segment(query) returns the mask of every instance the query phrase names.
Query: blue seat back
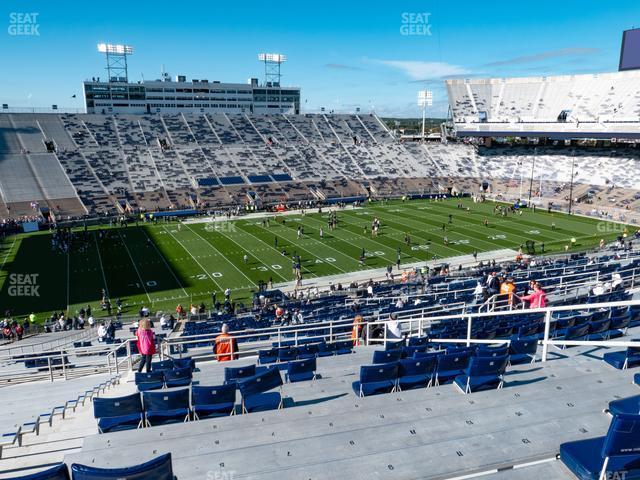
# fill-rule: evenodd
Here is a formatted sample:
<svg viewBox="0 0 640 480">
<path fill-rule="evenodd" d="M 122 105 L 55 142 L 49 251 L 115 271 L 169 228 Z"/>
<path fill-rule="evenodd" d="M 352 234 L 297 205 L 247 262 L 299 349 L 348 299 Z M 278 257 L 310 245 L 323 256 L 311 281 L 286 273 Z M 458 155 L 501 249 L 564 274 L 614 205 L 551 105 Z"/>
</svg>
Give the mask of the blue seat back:
<svg viewBox="0 0 640 480">
<path fill-rule="evenodd" d="M 361 366 L 360 371 L 360 383 L 365 383 L 387 381 L 394 381 L 398 376 L 398 363 L 388 363 L 384 364 L 367 366 Z"/>
<path fill-rule="evenodd" d="M 190 407 L 189 393 L 189 389 L 185 388 L 183 389 L 175 390 L 149 391 L 143 392 L 143 397 L 144 407 L 146 411 L 160 411 L 173 410 Z"/>
<path fill-rule="evenodd" d="M 508 361 L 508 355 L 504 355 L 500 357 L 473 357 L 466 372 L 469 377 L 480 376 L 503 375 L 506 369 Z"/>
<path fill-rule="evenodd" d="M 14 480 L 70 480 L 70 477 L 67 466 L 65 464 L 61 464 L 56 466 L 40 472 L 24 476 L 16 477 L 10 477 Z"/>
<path fill-rule="evenodd" d="M 535 354 L 537 350 L 537 340 L 533 339 L 515 339 L 511 340 L 509 348 L 509 353 L 514 355 L 523 354 Z"/>
<path fill-rule="evenodd" d="M 500 357 L 508 354 L 509 347 L 506 345 L 499 347 L 491 347 L 479 348 L 476 352 L 476 356 L 481 357 Z"/>
<path fill-rule="evenodd" d="M 72 475 L 74 480 L 107 480 L 111 479 L 116 480 L 174 480 L 171 459 L 171 454 L 168 453 L 148 462 L 136 466 L 112 469 L 107 469 L 75 464 L 71 466 Z"/>
<path fill-rule="evenodd" d="M 224 372 L 224 377 L 225 383 L 231 382 L 245 378 L 251 377 L 256 374 L 256 365 L 252 364 L 239 367 L 225 367 Z"/>
<path fill-rule="evenodd" d="M 164 371 L 153 371 L 145 373 L 141 372 L 135 372 L 135 384 L 138 385 L 144 383 L 158 383 L 156 382 L 164 383 Z"/>
<path fill-rule="evenodd" d="M 174 364 L 173 360 L 168 359 L 170 360 L 164 360 L 156 362 L 152 362 L 151 370 L 153 371 L 157 371 L 173 369 L 174 368 Z"/>
<path fill-rule="evenodd" d="M 167 383 L 178 380 L 186 380 L 192 378 L 192 368 L 188 366 L 183 368 L 176 368 L 171 370 L 167 370 L 163 372 L 165 381 Z"/>
<path fill-rule="evenodd" d="M 174 369 L 179 369 L 188 367 L 192 369 L 192 371 L 195 367 L 195 360 L 189 357 L 184 357 L 186 358 L 179 358 L 173 359 Z"/>
<path fill-rule="evenodd" d="M 289 362 L 287 365 L 287 371 L 289 375 L 294 375 L 298 374 L 303 373 L 315 372 L 316 368 L 316 358 L 311 358 L 309 359 L 301 360 Z"/>
<path fill-rule="evenodd" d="M 405 347 L 405 343 L 403 339 L 399 341 L 387 341 L 385 345 L 385 351 L 390 351 L 401 350 L 404 345 Z"/>
<path fill-rule="evenodd" d="M 390 351 L 374 351 L 372 364 L 380 364 L 385 363 L 396 362 L 401 359 L 402 351 L 400 350 L 394 350 Z"/>
<path fill-rule="evenodd" d="M 142 413 L 143 409 L 140 394 L 136 393 L 130 395 L 116 398 L 96 397 L 93 399 L 94 415 L 95 418 L 101 418 L 118 417 L 131 414 Z"/>
<path fill-rule="evenodd" d="M 437 350 L 439 351 L 425 352 L 417 351 L 413 353 L 413 358 L 416 359 L 436 358 L 441 355 L 444 355 L 446 352 L 443 350 Z"/>
<path fill-rule="evenodd" d="M 439 355 L 437 358 L 438 359 L 437 368 L 438 371 L 456 370 L 461 370 L 465 369 L 468 365 L 471 354 L 468 352 L 462 352 L 464 353 L 459 353 Z"/>
<path fill-rule="evenodd" d="M 192 402 L 193 406 L 204 405 L 213 405 L 227 403 L 234 403 L 236 398 L 236 383 L 217 386 L 192 386 Z"/>
<path fill-rule="evenodd" d="M 262 364 L 269 363 L 273 363 L 277 361 L 278 355 L 278 348 L 270 348 L 272 349 L 260 350 L 258 351 L 258 355 L 259 363 Z"/>
<path fill-rule="evenodd" d="M 424 346 L 428 345 L 428 339 L 427 335 L 422 337 L 409 337 L 408 340 L 408 345 L 409 347 L 420 346 Z"/>
<path fill-rule="evenodd" d="M 267 368 L 265 371 L 248 378 L 243 379 L 238 382 L 238 388 L 240 391 L 242 396 L 245 397 L 265 392 L 284 385 L 282 379 L 280 372 L 277 368 Z"/>
<path fill-rule="evenodd" d="M 575 339 L 579 339 L 586 336 L 589 331 L 589 323 L 585 323 L 587 324 L 573 326 L 568 328 L 565 335 L 565 340 Z"/>
<path fill-rule="evenodd" d="M 413 359 L 409 358 L 400 360 L 398 375 L 399 377 L 415 375 L 429 374 L 434 372 L 437 362 L 436 356 L 422 359 Z"/>
<path fill-rule="evenodd" d="M 618 414 L 613 417 L 603 445 L 602 452 L 602 457 L 610 457 L 624 455 L 640 455 L 640 414 Z"/>
</svg>

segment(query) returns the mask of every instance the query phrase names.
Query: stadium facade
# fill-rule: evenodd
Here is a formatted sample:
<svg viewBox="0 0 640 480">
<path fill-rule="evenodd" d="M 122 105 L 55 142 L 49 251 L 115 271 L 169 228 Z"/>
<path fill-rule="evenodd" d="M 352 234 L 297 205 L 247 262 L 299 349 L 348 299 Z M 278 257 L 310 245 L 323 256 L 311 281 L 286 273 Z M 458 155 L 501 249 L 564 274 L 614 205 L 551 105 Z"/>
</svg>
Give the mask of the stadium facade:
<svg viewBox="0 0 640 480">
<path fill-rule="evenodd" d="M 281 87 L 277 85 L 259 85 L 258 79 L 250 79 L 248 83 L 224 83 L 202 79 L 187 80 L 185 76 L 178 76 L 174 81 L 170 79 L 136 82 L 109 82 L 96 79 L 85 81 L 83 85 L 86 112 L 100 114 L 198 113 L 299 114 L 301 90 L 296 87 Z"/>
</svg>

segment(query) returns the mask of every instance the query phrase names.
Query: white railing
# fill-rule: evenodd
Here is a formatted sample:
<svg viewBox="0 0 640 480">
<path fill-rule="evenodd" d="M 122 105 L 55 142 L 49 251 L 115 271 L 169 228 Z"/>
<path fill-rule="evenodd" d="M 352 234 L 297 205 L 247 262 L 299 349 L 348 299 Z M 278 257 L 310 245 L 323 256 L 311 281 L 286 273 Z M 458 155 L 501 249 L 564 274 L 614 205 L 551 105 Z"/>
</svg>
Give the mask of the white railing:
<svg viewBox="0 0 640 480">
<path fill-rule="evenodd" d="M 28 353 L 44 352 L 57 349 L 66 345 L 92 337 L 94 332 L 91 328 L 87 328 L 79 332 L 69 335 L 62 335 L 62 331 L 59 339 L 47 340 L 42 342 L 23 345 L 18 344 L 21 341 L 15 341 L 16 345 L 15 347 L 11 347 L 0 350 L 0 354 L 5 355 L 20 355 Z M 57 333 L 51 333 L 54 335 Z"/>
</svg>

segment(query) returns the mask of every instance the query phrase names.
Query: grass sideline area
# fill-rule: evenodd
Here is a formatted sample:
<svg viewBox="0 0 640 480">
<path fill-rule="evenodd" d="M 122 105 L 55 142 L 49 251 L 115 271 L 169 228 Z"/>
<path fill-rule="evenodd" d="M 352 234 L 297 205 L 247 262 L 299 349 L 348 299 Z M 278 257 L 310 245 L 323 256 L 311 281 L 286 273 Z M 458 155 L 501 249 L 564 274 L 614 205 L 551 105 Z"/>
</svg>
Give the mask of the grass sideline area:
<svg viewBox="0 0 640 480">
<path fill-rule="evenodd" d="M 536 254 L 544 242 L 546 254 L 564 252 L 572 237 L 576 239 L 572 252 L 596 247 L 601 238 L 611 242 L 627 228 L 630 235 L 636 228 L 602 220 L 524 209 L 522 215 L 509 213 L 506 218 L 493 213 L 495 202 L 475 203 L 469 199 L 424 200 L 373 202 L 359 208 L 347 207 L 308 211 L 305 215 L 271 215 L 268 228 L 257 218 L 195 223 L 159 220 L 126 227 L 89 227 L 87 241 L 82 251 L 74 250 L 69 254 L 52 250 L 50 232 L 11 236 L 0 243 L 0 311 L 9 309 L 17 316 L 36 312 L 42 322 L 55 310 L 66 310 L 70 316 L 89 303 L 98 315 L 102 288 L 106 289 L 115 309 L 115 299 L 120 298 L 124 306 L 123 315 L 135 315 L 143 304 L 153 310 L 174 311 L 177 304 L 204 303 L 210 307 L 212 291 L 222 300 L 224 288 L 231 287 L 233 300 L 249 302 L 260 281 L 278 283 L 294 280 L 291 255 L 301 255 L 303 279 L 395 265 L 399 247 L 403 264 L 439 259 L 505 248 L 517 250 L 529 240 L 536 241 Z M 331 232 L 326 224 L 331 209 L 337 211 L 338 227 Z M 373 217 L 380 219 L 381 227 L 376 239 L 370 235 Z M 364 247 L 366 257 L 365 266 L 358 261 Z M 297 227 L 304 227 L 304 236 L 297 238 Z M 411 245 L 405 243 L 406 234 L 411 236 Z M 320 226 L 324 228 L 324 238 L 319 237 Z M 107 235 L 100 240 L 99 228 Z"/>
</svg>

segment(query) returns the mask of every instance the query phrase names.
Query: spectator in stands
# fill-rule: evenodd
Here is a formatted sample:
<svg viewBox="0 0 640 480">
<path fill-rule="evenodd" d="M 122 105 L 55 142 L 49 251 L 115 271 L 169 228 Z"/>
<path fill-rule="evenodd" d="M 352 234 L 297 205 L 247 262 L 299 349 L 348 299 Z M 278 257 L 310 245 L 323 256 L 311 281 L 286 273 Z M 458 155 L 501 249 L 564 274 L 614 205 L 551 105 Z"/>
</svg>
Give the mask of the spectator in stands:
<svg viewBox="0 0 640 480">
<path fill-rule="evenodd" d="M 103 321 L 98 328 L 98 333 L 97 331 L 98 337 L 98 341 L 100 342 L 104 342 L 106 338 L 107 334 L 107 331 L 105 323 Z"/>
<path fill-rule="evenodd" d="M 397 319 L 397 315 L 394 313 L 390 314 L 390 319 L 387 323 L 387 331 L 386 335 L 387 339 L 397 340 L 402 338 L 402 333 L 401 328 Z"/>
<path fill-rule="evenodd" d="M 227 324 L 223 324 L 221 330 L 221 334 L 217 336 L 215 340 L 214 353 L 216 354 L 216 358 L 219 362 L 235 360 L 239 357 L 237 352 L 238 352 L 237 340 L 229 334 L 229 327 Z"/>
<path fill-rule="evenodd" d="M 356 315 L 354 319 L 353 324 L 351 337 L 354 346 L 359 346 L 362 338 L 363 328 L 363 317 L 360 315 Z"/>
<path fill-rule="evenodd" d="M 155 338 L 155 334 L 151 328 L 149 319 L 144 318 L 139 321 L 139 326 L 136 332 L 138 350 L 142 357 L 137 371 L 142 372 L 146 364 L 147 373 L 151 371 L 152 356 L 156 353 Z"/>
<path fill-rule="evenodd" d="M 511 305 L 513 304 L 513 295 L 515 291 L 514 279 L 509 276 L 502 284 L 500 288 L 500 294 L 506 298 L 508 304 Z"/>
<path fill-rule="evenodd" d="M 538 282 L 536 282 L 533 287 L 533 293 L 519 297 L 518 296 L 519 300 L 529 302 L 529 308 L 544 308 L 546 305 L 546 294 Z"/>
</svg>

